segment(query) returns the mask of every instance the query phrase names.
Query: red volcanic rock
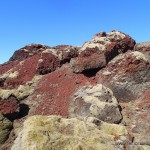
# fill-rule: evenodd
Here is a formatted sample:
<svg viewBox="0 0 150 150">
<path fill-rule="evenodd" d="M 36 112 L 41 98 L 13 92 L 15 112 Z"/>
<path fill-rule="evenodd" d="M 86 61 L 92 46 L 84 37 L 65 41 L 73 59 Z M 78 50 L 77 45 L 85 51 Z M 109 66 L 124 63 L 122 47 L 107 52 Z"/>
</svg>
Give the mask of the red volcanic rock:
<svg viewBox="0 0 150 150">
<path fill-rule="evenodd" d="M 37 103 L 35 107 L 32 111 L 31 113 L 32 115 L 34 114 L 49 115 L 53 114 L 65 116 L 68 116 L 69 106 L 71 97 L 76 90 L 81 86 L 88 84 L 93 84 L 94 82 L 93 80 L 86 77 L 82 74 L 74 74 L 70 68 L 69 69 L 69 65 L 66 65 L 61 68 L 51 73 L 44 76 L 43 77 L 40 82 L 38 87 L 37 87 L 36 91 L 33 96 L 33 101 L 37 101 Z M 38 94 L 38 98 L 37 96 Z"/>
<path fill-rule="evenodd" d="M 57 55 L 61 57 L 59 57 L 61 61 L 61 64 L 66 63 L 64 62 L 69 62 L 71 58 L 77 57 L 78 55 L 78 53 L 79 47 L 72 46 L 68 45 L 59 45 L 57 46 L 53 48 L 55 48 L 57 53 L 59 54 Z"/>
<path fill-rule="evenodd" d="M 4 88 L 8 88 L 11 89 L 16 88 L 20 85 L 24 84 L 29 81 L 31 81 L 33 77 L 37 74 L 36 71 L 37 65 L 38 67 L 38 62 L 41 56 L 42 55 L 37 54 L 33 56 L 26 59 L 22 61 L 12 68 L 11 72 L 16 72 L 19 74 L 14 78 L 7 77 L 6 80 L 4 84 Z"/>
<path fill-rule="evenodd" d="M 118 56 L 108 63 L 107 67 L 99 71 L 96 76 L 97 82 L 105 85 L 111 89 L 114 93 L 114 94 L 118 99 L 119 100 L 127 101 L 135 99 L 135 97 L 137 97 L 142 94 L 143 90 L 144 91 L 150 87 L 150 64 L 144 54 L 141 53 L 137 51 L 131 52 L 133 51 L 126 52 L 128 53 L 118 55 Z"/>
<path fill-rule="evenodd" d="M 14 139 L 22 129 L 24 120 L 30 116 L 35 115 L 60 115 L 64 117 L 88 117 L 92 116 L 109 123 L 120 123 L 126 126 L 133 135 L 136 141 L 146 140 L 142 142 L 148 141 L 150 136 L 150 117 L 149 113 L 150 109 L 150 42 L 136 43 L 130 36 L 115 30 L 109 33 L 103 32 L 94 35 L 91 41 L 86 42 L 80 47 L 65 45 L 60 45 L 53 47 L 37 44 L 28 45 L 16 51 L 7 63 L 0 65 L 0 112 L 9 119 L 13 120 L 13 132 L 15 136 L 11 134 L 9 139 L 5 144 L 4 149 L 10 149 L 12 143 Z"/>
<path fill-rule="evenodd" d="M 19 61 L 14 61 L 16 62 L 8 62 L 1 65 L 0 66 L 0 75 L 1 75 L 13 68 L 14 66 L 18 64 Z"/>
<path fill-rule="evenodd" d="M 38 65 L 36 69 L 37 69 L 37 73 L 41 75 L 43 75 L 51 72 L 55 70 L 56 70 L 56 68 L 60 66 L 60 60 L 55 56 L 51 54 L 45 54 L 43 53 L 38 61 Z"/>
<path fill-rule="evenodd" d="M 32 45 L 28 45 L 16 51 L 15 52 L 12 57 L 11 57 L 9 61 L 14 61 L 22 59 L 25 59 L 29 57 L 35 55 L 33 54 L 37 54 L 50 47 L 40 44 L 30 44 Z"/>
<path fill-rule="evenodd" d="M 59 67 L 64 63 L 68 61 L 70 61 L 70 59 L 77 56 L 78 54 L 78 48 L 71 46 L 62 45 L 52 48 L 38 44 L 31 45 L 27 46 L 26 46 L 18 51 L 19 52 L 27 50 L 28 50 L 28 53 L 32 52 L 33 56 L 28 57 L 25 59 L 23 59 L 22 55 L 20 56 L 19 57 L 20 53 L 17 54 L 19 55 L 15 55 L 13 56 L 18 58 L 22 57 L 21 60 L 11 61 L 13 62 L 8 62 L 7 64 L 1 65 L 0 70 L 0 86 L 4 88 L 8 88 L 10 89 L 15 88 L 22 84 L 24 84 L 32 79 L 36 74 L 40 74 L 41 75 L 49 73 L 53 71 L 58 67 Z M 16 76 L 14 76 L 15 74 L 16 72 Z M 12 75 L 9 74 L 13 74 L 13 78 Z"/>
<path fill-rule="evenodd" d="M 124 39 L 117 41 L 113 42 L 109 45 L 106 47 L 105 55 L 107 62 L 108 62 L 119 54 L 122 53 L 124 53 L 128 50 L 132 50 L 134 48 L 135 42 L 130 36 L 126 35 Z"/>
<path fill-rule="evenodd" d="M 7 97 L 9 98 L 4 99 L 0 98 L 0 113 L 1 113 L 11 119 L 16 117 L 16 114 L 20 113 L 19 112 L 19 102 L 16 97 L 12 96 Z"/>
<path fill-rule="evenodd" d="M 77 73 L 85 71 L 104 67 L 110 60 L 118 55 L 118 54 L 126 52 L 127 50 L 131 50 L 134 48 L 135 42 L 130 36 L 118 31 L 116 31 L 114 30 L 107 34 L 104 32 L 94 35 L 94 36 L 91 41 L 84 43 L 82 47 L 79 50 L 79 56 L 76 58 L 72 59 L 71 64 L 73 71 Z"/>
<path fill-rule="evenodd" d="M 88 55 L 88 52 L 86 51 L 87 52 L 83 54 L 82 52 L 81 55 L 79 57 L 71 59 L 71 66 L 73 70 L 75 73 L 79 73 L 87 70 L 95 69 L 104 67 L 106 65 L 106 61 L 104 55 L 102 54 L 95 53 L 91 54 L 90 50 Z"/>
</svg>

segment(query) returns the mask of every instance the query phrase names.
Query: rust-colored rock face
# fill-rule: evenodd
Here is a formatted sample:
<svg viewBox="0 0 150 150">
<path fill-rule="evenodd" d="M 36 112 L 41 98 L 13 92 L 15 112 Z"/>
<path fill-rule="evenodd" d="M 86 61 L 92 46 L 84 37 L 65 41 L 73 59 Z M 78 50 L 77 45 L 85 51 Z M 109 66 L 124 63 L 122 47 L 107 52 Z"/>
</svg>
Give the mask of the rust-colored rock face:
<svg viewBox="0 0 150 150">
<path fill-rule="evenodd" d="M 19 102 L 16 97 L 12 96 L 8 96 L 10 97 L 4 99 L 0 98 L 0 113 L 1 113 L 11 119 L 11 118 L 18 117 L 15 115 L 19 113 Z"/>
<path fill-rule="evenodd" d="M 83 45 L 79 50 L 79 57 L 75 58 L 74 57 L 71 61 L 72 70 L 73 68 L 74 72 L 79 73 L 88 70 L 97 69 L 103 68 L 108 62 L 119 54 L 121 53 L 125 53 L 126 51 L 131 50 L 134 48 L 135 42 L 130 36 L 120 32 L 114 30 L 107 34 L 104 32 L 102 32 L 93 36 L 92 40 L 83 44 Z"/>
<path fill-rule="evenodd" d="M 30 44 L 32 45 L 28 45 L 16 51 L 15 52 L 11 58 L 10 57 L 10 61 L 14 61 L 22 59 L 25 59 L 29 57 L 39 53 L 47 49 L 48 48 L 50 47 L 48 46 L 47 46 L 39 44 Z"/>
<path fill-rule="evenodd" d="M 56 68 L 60 66 L 60 60 L 55 56 L 51 54 L 42 54 L 39 60 L 38 59 L 38 64 L 36 69 L 38 74 L 42 75 L 47 74 L 55 70 L 56 70 Z"/>
<path fill-rule="evenodd" d="M 150 87 L 150 64 L 148 60 L 144 54 L 137 51 L 132 52 L 130 51 L 125 54 L 121 54 L 108 63 L 107 67 L 99 71 L 96 76 L 97 82 L 105 85 L 112 89 L 112 90 L 117 98 L 121 101 L 127 101 L 132 100 L 143 94 L 143 90 L 144 91 Z"/>
<path fill-rule="evenodd" d="M 26 127 L 23 127 L 23 123 L 28 117 L 36 115 L 56 115 L 76 121 L 84 126 L 88 126 L 88 129 L 94 129 L 102 131 L 101 134 L 104 134 L 101 142 L 105 148 L 106 139 L 108 134 L 111 142 L 126 141 L 120 145 L 112 146 L 119 150 L 127 149 L 129 150 L 138 149 L 142 150 L 150 147 L 148 144 L 142 145 L 135 145 L 134 142 L 149 142 L 150 132 L 150 61 L 150 42 L 135 43 L 135 41 L 128 35 L 119 31 L 114 30 L 108 33 L 102 32 L 94 35 L 90 41 L 84 43 L 81 47 L 66 45 L 60 45 L 52 47 L 40 44 L 34 44 L 28 45 L 16 51 L 7 63 L 0 65 L 0 113 L 2 117 L 10 123 L 11 127 L 5 137 L 4 132 L 8 129 L 2 130 L 0 128 L 0 133 L 4 138 L 0 145 L 0 149 L 3 150 L 14 148 L 20 149 L 19 145 L 16 141 L 21 139 L 22 135 L 26 137 Z M 57 131 L 66 137 L 65 132 L 68 134 L 73 127 L 68 121 L 68 119 L 64 119 L 65 130 Z M 125 138 L 117 133 L 125 133 L 120 129 L 124 129 L 127 138 Z M 42 120 L 43 116 L 41 116 L 41 122 L 45 123 L 46 127 L 51 131 L 54 131 Z M 51 135 L 50 133 L 44 131 L 43 137 Z M 39 140 L 36 144 L 40 143 L 40 138 L 35 135 L 35 139 Z M 60 117 L 55 116 L 47 118 L 55 119 Z M 57 138 L 56 134 L 57 143 L 63 143 Z M 60 119 L 57 120 L 57 125 L 60 125 Z M 56 119 L 50 121 L 55 124 Z M 130 141 L 132 145 L 126 145 Z M 14 145 L 13 143 L 16 137 L 17 138 Z M 38 125 L 42 128 L 42 123 Z M 80 144 L 77 148 L 81 149 Z M 97 139 L 97 137 L 92 137 L 93 139 Z M 1 125 L 5 125 L 2 121 Z M 24 143 L 22 147 L 26 146 Z M 23 134 L 23 128 L 25 132 Z M 41 133 L 39 130 L 39 136 Z M 66 145 L 62 145 L 66 148 Z M 104 125 L 102 126 L 102 121 Z"/>
<path fill-rule="evenodd" d="M 65 116 L 68 116 L 68 113 L 70 101 L 71 97 L 77 89 L 81 86 L 92 83 L 93 85 L 94 81 L 91 79 L 89 79 L 82 74 L 77 74 L 79 75 L 74 74 L 68 65 L 65 66 L 57 70 L 52 73 L 47 75 L 42 78 L 37 89 L 36 90 L 35 94 L 33 95 L 34 99 L 34 101 L 37 101 L 37 105 L 36 106 L 33 110 L 31 114 L 46 115 L 53 114 Z M 37 96 L 38 94 L 38 98 Z"/>
</svg>

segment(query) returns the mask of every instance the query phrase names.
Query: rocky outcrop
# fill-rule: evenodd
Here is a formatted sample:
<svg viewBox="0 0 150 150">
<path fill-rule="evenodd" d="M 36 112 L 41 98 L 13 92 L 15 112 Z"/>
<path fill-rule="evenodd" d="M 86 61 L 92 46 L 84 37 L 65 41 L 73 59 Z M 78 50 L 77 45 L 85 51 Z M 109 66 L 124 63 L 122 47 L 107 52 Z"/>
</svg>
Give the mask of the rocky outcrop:
<svg viewBox="0 0 150 150">
<path fill-rule="evenodd" d="M 17 98 L 15 96 L 11 95 L 9 96 L 5 97 L 7 98 L 4 97 L 0 98 L 0 113 L 1 113 L 6 116 L 10 118 L 11 119 L 17 118 L 17 116 L 19 112 L 19 102 Z M 0 94 L 2 94 L 1 92 Z"/>
<path fill-rule="evenodd" d="M 58 69 L 52 73 L 46 75 L 42 77 L 37 88 L 34 93 L 33 96 L 32 100 L 34 99 L 33 103 L 37 103 L 35 107 L 31 110 L 31 114 L 45 115 L 53 115 L 51 114 L 61 115 L 65 117 L 66 117 L 70 114 L 68 113 L 70 102 L 71 97 L 80 86 L 83 86 L 89 84 L 94 84 L 95 82 L 82 74 L 74 74 L 68 63 L 62 67 Z"/>
<path fill-rule="evenodd" d="M 83 44 L 83 45 L 79 50 L 79 57 L 71 59 L 71 65 L 74 72 L 79 73 L 88 70 L 99 68 L 101 68 L 105 66 L 107 62 L 108 62 L 113 58 L 119 54 L 121 53 L 125 53 L 127 50 L 131 50 L 134 48 L 135 42 L 131 37 L 121 32 L 119 32 L 114 30 L 107 34 L 104 32 L 102 32 L 93 36 L 92 40 Z"/>
<path fill-rule="evenodd" d="M 71 66 L 74 72 L 77 73 L 83 72 L 83 71 L 95 69 L 104 67 L 106 65 L 106 61 L 104 56 L 103 54 L 99 54 L 97 51 L 97 53 L 89 54 L 89 56 L 85 54 L 82 56 L 83 55 L 79 55 L 79 57 L 72 59 L 71 60 Z"/>
<path fill-rule="evenodd" d="M 69 119 L 65 119 L 58 116 L 34 116 L 29 118 L 24 122 L 24 126 L 18 137 L 15 141 L 13 146 L 12 146 L 11 150 L 19 150 L 34 149 L 41 150 L 39 149 L 45 150 L 52 149 L 63 150 L 67 149 L 69 150 L 74 149 L 72 150 L 85 149 L 92 149 L 96 150 L 103 149 L 108 150 L 117 148 L 117 146 L 118 145 L 112 144 L 117 140 L 121 142 L 128 140 L 126 128 L 120 125 L 110 124 L 101 121 L 94 118 L 88 118 L 85 122 L 79 120 L 75 118 Z M 115 139 L 116 135 L 118 136 L 118 139 Z M 98 123 L 97 124 L 97 125 L 93 123 L 94 122 Z M 121 149 L 122 146 L 118 146 Z"/>
<path fill-rule="evenodd" d="M 0 113 L 0 146 L 1 148 L 2 144 L 4 144 L 7 139 L 8 138 L 12 128 L 12 124 L 11 121 L 10 121 L 6 118 Z"/>
<path fill-rule="evenodd" d="M 146 89 L 150 88 L 150 64 L 148 60 L 144 54 L 140 52 L 136 51 L 130 52 L 132 51 L 130 51 L 125 54 L 121 54 L 114 58 L 107 66 L 107 67 L 99 71 L 96 76 L 97 82 L 105 85 L 111 89 L 113 89 L 112 90 L 117 98 L 121 101 L 127 101 L 132 100 L 136 98 L 142 94 Z"/>
<path fill-rule="evenodd" d="M 60 67 L 60 60 L 58 58 L 51 54 L 44 54 L 46 53 L 42 54 L 39 60 L 38 59 L 38 64 L 36 69 L 38 74 L 42 75 L 47 74 L 55 70 L 56 70 L 57 67 Z"/>
<path fill-rule="evenodd" d="M 98 84 L 94 86 L 85 86 L 80 89 L 74 94 L 70 108 L 70 116 L 73 117 L 79 117 L 77 118 L 84 117 L 95 117 L 103 121 L 111 123 L 119 123 L 122 118 L 121 114 L 119 110 L 118 103 L 111 90 L 100 84 Z"/>
<path fill-rule="evenodd" d="M 82 149 L 99 150 L 103 149 L 122 150 L 145 150 L 149 149 L 150 125 L 149 127 L 150 118 L 149 114 L 150 110 L 150 46 L 149 42 L 136 43 L 130 36 L 119 31 L 114 30 L 109 33 L 103 32 L 97 34 L 93 36 L 92 40 L 86 42 L 80 47 L 65 45 L 60 45 L 52 47 L 40 44 L 34 44 L 28 45 L 16 51 L 9 61 L 0 66 L 0 119 L 0 140 L 1 150 L 42 149 L 62 149 L 66 150 L 75 149 L 73 150 Z"/>
<path fill-rule="evenodd" d="M 31 44 L 29 45 L 28 45 L 16 51 L 15 52 L 11 58 L 10 57 L 9 61 L 13 61 L 25 59 L 32 56 L 36 54 L 38 54 L 43 51 L 49 48 L 50 47 L 45 45 L 39 44 Z"/>
</svg>

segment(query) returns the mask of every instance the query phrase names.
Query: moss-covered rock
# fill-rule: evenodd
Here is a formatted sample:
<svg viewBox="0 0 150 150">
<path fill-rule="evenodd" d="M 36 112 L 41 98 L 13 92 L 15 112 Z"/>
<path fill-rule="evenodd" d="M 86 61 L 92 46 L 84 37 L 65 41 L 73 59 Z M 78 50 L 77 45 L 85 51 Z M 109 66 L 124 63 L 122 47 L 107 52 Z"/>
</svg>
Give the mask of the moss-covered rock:
<svg viewBox="0 0 150 150">
<path fill-rule="evenodd" d="M 124 138 L 127 134 L 127 131 L 125 127 L 119 125 L 106 123 L 99 120 L 93 117 L 85 119 L 84 121 L 79 120 L 76 118 L 66 119 L 62 118 L 59 116 L 32 116 L 25 121 L 24 124 L 23 130 L 20 132 L 18 137 L 15 141 L 13 147 L 12 145 L 12 150 L 34 150 L 32 149 L 41 150 L 79 150 L 106 150 L 115 149 L 116 145 L 114 144 L 113 143 L 116 135 L 117 133 L 118 137 L 124 136 Z"/>
<path fill-rule="evenodd" d="M 7 119 L 0 113 L 0 148 L 1 146 L 7 139 L 9 135 L 12 128 L 12 124 L 11 121 L 10 121 Z"/>
</svg>

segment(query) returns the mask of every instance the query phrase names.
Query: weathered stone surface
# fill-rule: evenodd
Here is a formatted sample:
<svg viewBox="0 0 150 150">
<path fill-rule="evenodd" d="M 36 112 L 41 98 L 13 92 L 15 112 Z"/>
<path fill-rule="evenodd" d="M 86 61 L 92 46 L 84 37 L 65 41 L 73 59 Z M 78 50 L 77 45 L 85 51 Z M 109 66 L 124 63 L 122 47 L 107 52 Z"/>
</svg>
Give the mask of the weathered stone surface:
<svg viewBox="0 0 150 150">
<path fill-rule="evenodd" d="M 150 42 L 140 42 L 142 43 L 137 43 L 134 48 L 135 51 L 138 51 L 142 53 L 146 56 L 147 60 L 148 58 L 150 63 Z"/>
<path fill-rule="evenodd" d="M 130 50 L 134 48 L 135 42 L 131 37 L 121 32 L 117 31 L 114 30 L 107 34 L 104 32 L 94 35 L 94 36 L 91 41 L 84 43 L 82 47 L 79 50 L 79 55 L 78 57 L 71 60 L 71 65 L 74 72 L 79 73 L 88 70 L 92 69 L 101 68 L 105 66 L 110 60 L 116 56 L 121 53 L 123 53 L 130 49 Z"/>
<path fill-rule="evenodd" d="M 103 54 L 99 55 L 101 54 L 95 54 L 97 53 L 93 54 L 89 56 L 83 57 L 79 57 L 71 59 L 71 62 L 70 63 L 72 68 L 75 73 L 80 73 L 87 70 L 95 69 L 104 67 L 106 65 L 106 61 L 104 56 Z"/>
<path fill-rule="evenodd" d="M 56 56 L 61 60 L 61 64 L 66 63 L 64 62 L 69 62 L 71 58 L 77 57 L 78 55 L 78 51 L 80 47 L 73 46 L 67 45 L 60 45 L 53 47 L 50 51 L 50 53 L 54 54 Z"/>
<path fill-rule="evenodd" d="M 16 118 L 16 114 L 20 113 L 19 112 L 19 102 L 15 96 L 9 95 L 11 96 L 9 96 L 5 98 L 6 97 L 0 98 L 0 113 L 2 113 L 2 114 L 7 116 L 11 118 L 14 117 L 12 118 Z M 1 96 L 1 92 L 0 94 Z"/>
<path fill-rule="evenodd" d="M 72 117 L 76 117 L 80 118 L 81 117 L 91 117 L 89 116 L 95 117 L 106 122 L 113 123 L 118 123 L 121 121 L 122 117 L 121 113 L 118 106 L 118 103 L 111 90 L 100 84 L 98 84 L 94 86 L 88 85 L 90 86 L 85 86 L 80 89 L 74 94 L 70 107 L 70 116 Z"/>
<path fill-rule="evenodd" d="M 74 74 L 70 68 L 69 64 L 65 64 L 65 65 L 53 72 L 42 77 L 42 78 L 39 83 L 37 88 L 34 93 L 32 99 L 31 99 L 33 103 L 37 103 L 36 104 L 31 112 L 32 115 L 38 114 L 39 115 L 48 115 L 53 114 L 65 116 L 68 116 L 69 105 L 70 103 L 71 97 L 76 90 L 77 89 L 81 86 L 83 86 L 89 84 L 93 84 L 95 83 L 93 80 L 86 77 L 82 74 Z"/>
<path fill-rule="evenodd" d="M 98 150 L 102 149 L 106 150 L 115 149 L 122 149 L 123 146 L 117 146 L 112 144 L 115 140 L 115 136 L 118 135 L 118 141 L 123 141 L 127 140 L 127 131 L 125 127 L 123 126 L 112 124 L 108 124 L 104 122 L 102 122 L 98 120 L 96 120 L 100 122 L 99 126 L 98 123 L 97 125 L 93 123 L 94 120 L 90 118 L 85 121 L 81 121 L 75 118 L 69 119 L 65 119 L 58 116 L 34 116 L 29 118 L 24 122 L 24 126 L 18 137 L 15 141 L 13 146 L 12 146 L 11 150 L 21 150 L 32 149 L 41 150 L 39 149 L 45 150 L 52 149 L 63 150 L 67 149 L 70 150 L 70 149 L 74 150 L 83 149 Z M 123 139 L 124 136 L 124 140 Z"/>
<path fill-rule="evenodd" d="M 3 99 L 8 99 L 11 95 L 14 96 L 19 100 L 21 100 L 27 97 L 32 94 L 33 94 L 34 91 L 36 86 L 37 86 L 38 83 L 41 77 L 42 76 L 34 76 L 32 80 L 23 85 L 19 85 L 19 87 L 15 89 L 0 89 L 0 98 Z"/>
<path fill-rule="evenodd" d="M 56 68 L 60 66 L 60 60 L 55 56 L 51 54 L 44 54 L 46 53 L 42 54 L 39 60 L 38 59 L 38 64 L 36 70 L 37 68 L 37 73 L 41 75 L 43 75 L 51 72 L 55 70 L 56 70 Z"/>
<path fill-rule="evenodd" d="M 52 47 L 39 44 L 34 44 L 28 45 L 15 52 L 9 61 L 1 65 L 0 66 L 0 109 L 4 111 L 4 116 L 8 118 L 13 117 L 13 129 L 8 139 L 0 149 L 5 150 L 11 149 L 14 138 L 18 136 L 16 140 L 20 140 L 13 145 L 18 147 L 21 140 L 20 134 L 24 136 L 24 131 L 26 131 L 26 127 L 23 127 L 23 123 L 29 116 L 36 115 L 60 115 L 64 117 L 76 117 L 76 119 L 65 119 L 61 118 L 59 123 L 55 124 L 57 128 L 61 126 L 67 126 L 62 132 L 59 130 L 52 130 L 52 134 L 48 132 L 43 132 L 47 135 L 49 139 L 54 135 L 61 136 L 64 142 L 63 144 L 58 140 L 55 142 L 58 143 L 51 148 L 56 149 L 61 146 L 67 145 L 66 149 L 73 145 L 72 149 L 87 149 L 83 142 L 88 143 L 91 141 L 89 150 L 90 149 L 100 149 L 106 145 L 106 149 L 131 150 L 137 150 L 149 149 L 149 145 L 147 144 L 149 142 L 150 132 L 150 114 L 149 116 L 150 109 L 149 105 L 150 97 L 150 46 L 149 42 L 144 42 L 135 44 L 135 42 L 130 36 L 118 31 L 112 31 L 109 33 L 102 32 L 93 36 L 92 40 L 85 43 L 81 47 L 77 47 L 68 45 L 60 45 Z M 112 134 L 112 127 L 109 123 L 118 123 L 121 121 L 122 126 L 125 126 L 129 133 L 126 137 L 118 135 L 119 126 L 116 127 Z M 72 133 L 72 130 L 78 132 L 85 131 L 83 135 L 79 135 L 77 139 L 75 135 L 76 132 L 68 136 L 70 140 L 64 140 L 67 139 L 65 135 L 71 132 Z M 126 142 L 119 146 L 115 143 L 111 143 L 109 148 L 110 137 L 113 135 L 113 140 L 117 142 L 126 140 Z M 145 142 L 145 145 L 125 144 L 129 142 Z M 96 144 L 91 144 L 93 140 L 102 147 L 95 148 Z M 47 141 L 47 136 L 42 135 L 42 142 L 46 139 Z M 99 139 L 95 138 L 95 131 L 95 129 L 99 137 Z M 47 120 L 58 118 L 56 117 L 51 117 Z M 78 126 L 81 126 L 78 131 L 74 129 L 79 127 Z M 30 130 L 28 135 L 34 133 Z M 19 150 L 21 150 L 22 144 L 20 144 Z M 108 122 L 107 125 L 102 120 Z M 34 128 L 39 123 L 33 125 Z M 45 120 L 41 117 L 40 121 Z M 18 100 L 16 103 L 14 98 Z M 80 147 L 75 143 L 79 143 Z M 92 136 L 94 139 L 90 140 Z M 35 142 L 31 140 L 30 143 Z M 106 132 L 108 133 L 105 138 Z M 18 117 L 15 116 L 17 113 Z"/>
<path fill-rule="evenodd" d="M 4 142 L 8 139 L 10 132 L 12 128 L 12 122 L 7 119 L 0 113 L 0 147 L 1 147 L 3 143 L 4 145 Z"/>
<path fill-rule="evenodd" d="M 128 53 L 122 54 L 119 55 L 110 62 L 107 66 L 107 67 L 101 70 L 97 73 L 96 78 L 98 82 L 103 84 L 110 88 L 112 90 L 119 101 L 129 101 L 134 99 L 140 96 L 144 91 L 150 87 L 150 64 L 148 60 L 143 53 L 136 51 L 129 51 Z"/>
<path fill-rule="evenodd" d="M 107 63 L 108 62 L 121 53 L 125 53 L 126 51 L 131 50 L 134 48 L 135 42 L 130 36 L 126 35 L 125 38 L 119 41 L 113 42 L 109 45 L 106 47 L 105 55 L 106 59 Z"/>
<path fill-rule="evenodd" d="M 134 46 L 134 50 L 139 51 L 149 51 L 150 49 L 150 41 L 145 42 L 138 43 Z"/>
<path fill-rule="evenodd" d="M 150 108 L 150 89 L 149 89 L 144 92 L 143 93 L 141 97 L 133 101 L 131 101 L 128 103 L 124 103 L 124 106 L 122 110 L 123 118 L 123 122 L 127 123 L 126 124 L 126 125 L 130 131 L 134 135 L 136 143 L 137 142 L 149 141 L 150 133 L 150 123 L 149 125 L 150 119 L 150 114 L 149 116 Z"/>
<path fill-rule="evenodd" d="M 22 59 L 25 59 L 29 57 L 35 55 L 33 54 L 37 54 L 43 51 L 44 50 L 49 48 L 50 47 L 45 45 L 39 44 L 32 44 L 28 45 L 16 51 L 15 52 L 12 57 L 11 57 L 9 61 L 14 61 Z"/>
</svg>

